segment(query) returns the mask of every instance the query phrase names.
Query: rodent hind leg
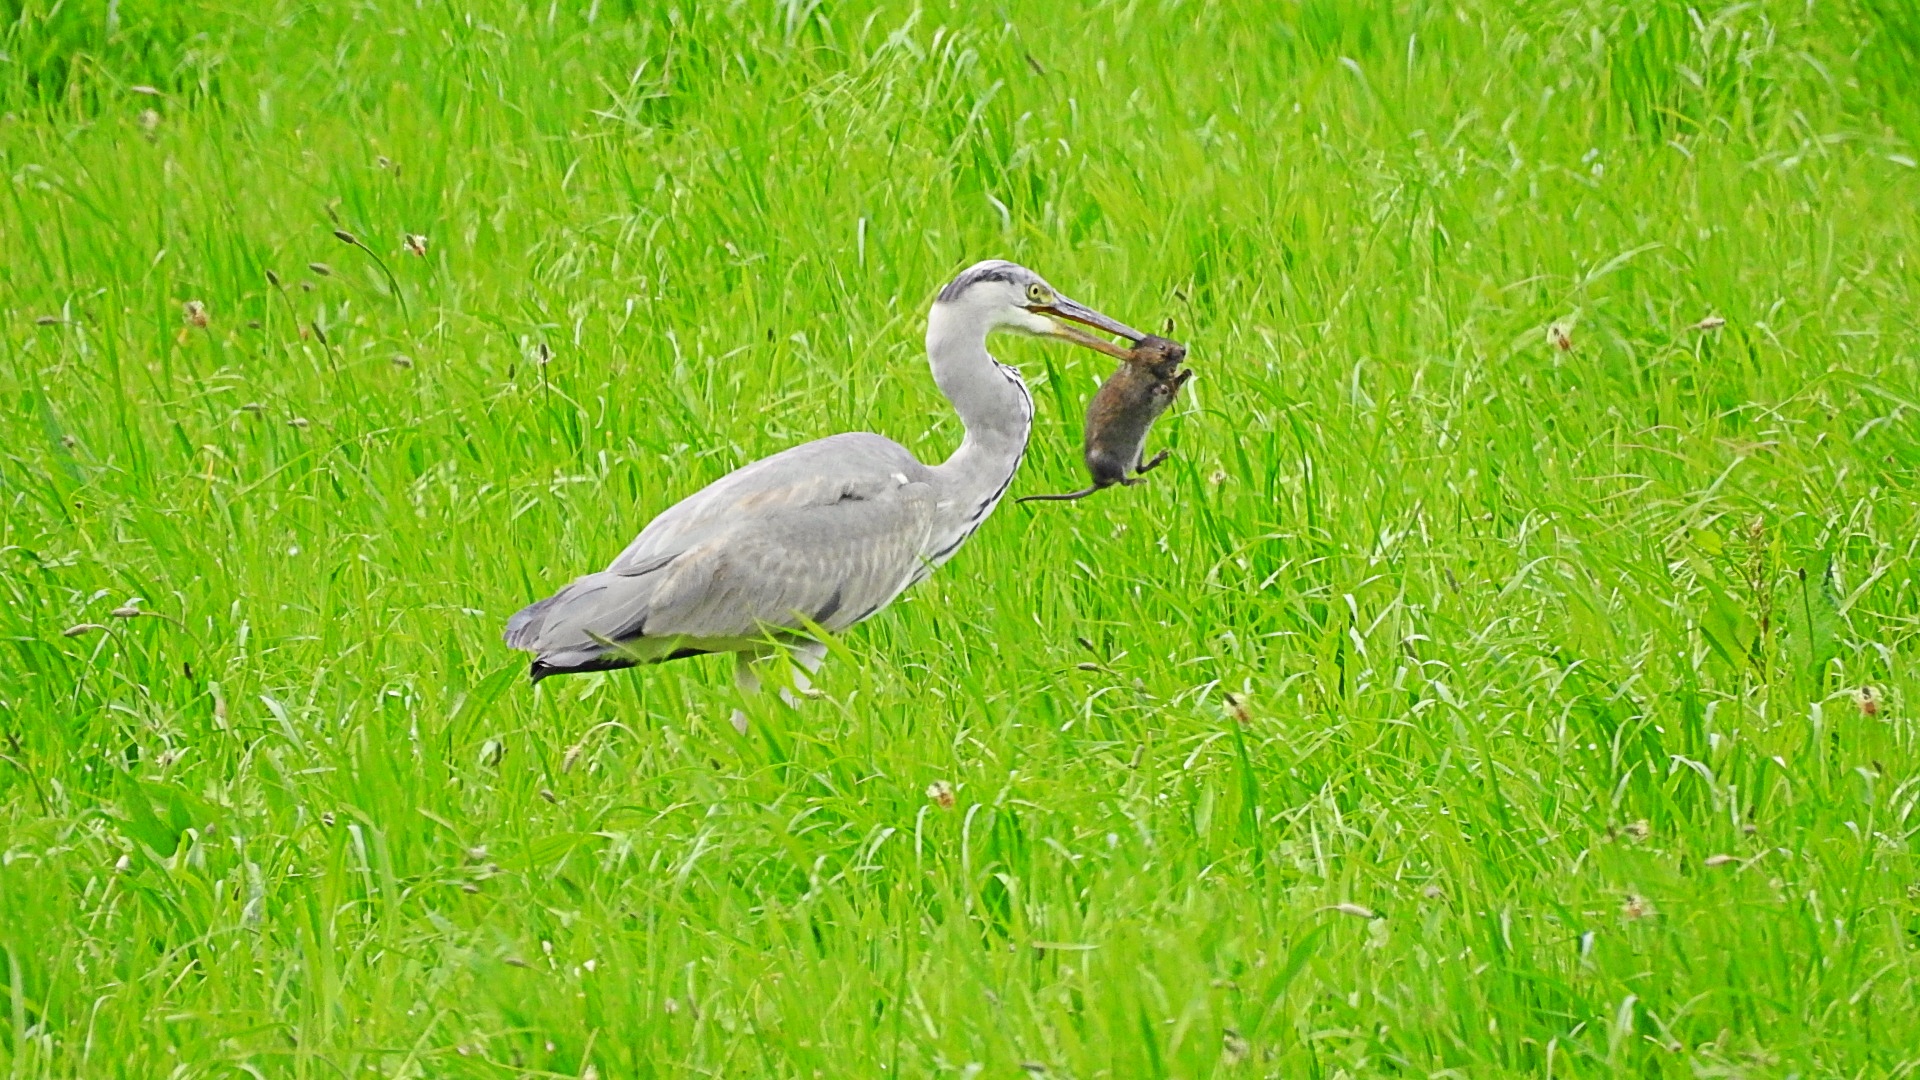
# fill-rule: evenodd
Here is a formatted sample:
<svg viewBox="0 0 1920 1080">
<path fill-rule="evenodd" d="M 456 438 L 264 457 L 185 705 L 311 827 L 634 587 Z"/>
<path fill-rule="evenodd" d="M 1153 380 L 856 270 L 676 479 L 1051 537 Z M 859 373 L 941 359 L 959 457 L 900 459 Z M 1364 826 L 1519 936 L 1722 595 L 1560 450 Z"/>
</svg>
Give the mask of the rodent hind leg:
<svg viewBox="0 0 1920 1080">
<path fill-rule="evenodd" d="M 1163 449 L 1158 453 L 1152 459 L 1137 465 L 1134 471 L 1137 475 L 1146 473 L 1156 468 L 1167 460 L 1170 456 L 1170 450 Z"/>
</svg>

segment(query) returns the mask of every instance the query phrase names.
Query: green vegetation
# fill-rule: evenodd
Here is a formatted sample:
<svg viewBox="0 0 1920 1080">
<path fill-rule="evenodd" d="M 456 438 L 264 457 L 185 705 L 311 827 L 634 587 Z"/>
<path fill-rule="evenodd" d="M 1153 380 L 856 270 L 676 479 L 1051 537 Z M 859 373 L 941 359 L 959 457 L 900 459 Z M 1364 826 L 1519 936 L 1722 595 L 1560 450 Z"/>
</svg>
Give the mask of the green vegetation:
<svg viewBox="0 0 1920 1080">
<path fill-rule="evenodd" d="M 0 0 L 0 642 L 0 1060 L 12 1075 L 798 1077 L 1890 1076 L 1920 1069 L 1920 729 L 1920 20 L 1893 0 L 1336 2 L 1063 4 L 349 3 Z M 958 266 L 1000 254 L 1136 326 L 1175 320 L 1200 376 L 1153 437 L 1176 454 L 1146 485 L 1068 506 L 1004 507 L 933 581 L 846 638 L 800 711 L 758 700 L 742 739 L 723 660 L 527 684 L 498 632 L 512 610 L 610 558 L 649 516 L 729 469 L 812 436 L 873 429 L 938 460 L 959 436 L 920 356 L 925 304 Z M 1079 487 L 1079 413 L 1108 360 L 1010 340 L 1042 413 L 1017 494 Z"/>
</svg>

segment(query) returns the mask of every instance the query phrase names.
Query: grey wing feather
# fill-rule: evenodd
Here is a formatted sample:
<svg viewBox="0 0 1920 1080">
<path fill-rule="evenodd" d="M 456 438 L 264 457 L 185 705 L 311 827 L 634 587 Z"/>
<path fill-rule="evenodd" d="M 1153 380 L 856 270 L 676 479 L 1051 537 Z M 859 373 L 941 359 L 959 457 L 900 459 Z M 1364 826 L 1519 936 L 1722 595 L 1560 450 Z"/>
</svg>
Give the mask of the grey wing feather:
<svg viewBox="0 0 1920 1080">
<path fill-rule="evenodd" d="M 757 637 L 769 627 L 799 628 L 808 619 L 830 630 L 841 630 L 882 607 L 904 588 L 923 561 L 935 511 L 928 470 L 903 448 L 877 435 L 848 434 L 808 443 L 743 467 L 688 497 L 655 518 L 604 572 L 587 575 L 513 617 L 505 633 L 508 645 L 537 653 L 543 662 L 562 666 L 587 662 L 608 652 L 609 643 L 641 638 L 716 643 Z"/>
</svg>

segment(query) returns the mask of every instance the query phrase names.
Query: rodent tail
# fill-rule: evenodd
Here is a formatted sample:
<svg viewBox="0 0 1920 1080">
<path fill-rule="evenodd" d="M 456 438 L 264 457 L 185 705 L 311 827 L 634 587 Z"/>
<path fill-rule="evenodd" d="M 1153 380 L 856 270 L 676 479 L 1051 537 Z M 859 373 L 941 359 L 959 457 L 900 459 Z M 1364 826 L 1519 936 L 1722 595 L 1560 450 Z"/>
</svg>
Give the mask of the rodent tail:
<svg viewBox="0 0 1920 1080">
<path fill-rule="evenodd" d="M 1048 494 L 1020 497 L 1016 499 L 1017 504 L 1031 501 L 1067 501 L 1078 500 L 1102 489 L 1097 485 L 1077 492 L 1061 494 Z"/>
</svg>

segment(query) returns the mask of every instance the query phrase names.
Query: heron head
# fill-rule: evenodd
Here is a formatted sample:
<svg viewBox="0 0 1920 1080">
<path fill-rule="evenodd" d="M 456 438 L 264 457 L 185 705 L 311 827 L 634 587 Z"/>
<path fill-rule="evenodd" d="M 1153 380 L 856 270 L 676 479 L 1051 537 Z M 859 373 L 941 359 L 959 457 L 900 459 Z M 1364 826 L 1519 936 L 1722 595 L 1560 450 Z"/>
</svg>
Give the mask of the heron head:
<svg viewBox="0 0 1920 1080">
<path fill-rule="evenodd" d="M 1004 331 L 1064 340 L 1120 358 L 1128 357 L 1128 349 L 1078 328 L 1086 326 L 1136 342 L 1146 335 L 1064 296 L 1033 271 L 1006 260 L 986 260 L 964 270 L 939 293 L 934 305 L 935 319 L 950 318 L 985 327 L 987 332 Z"/>
</svg>

